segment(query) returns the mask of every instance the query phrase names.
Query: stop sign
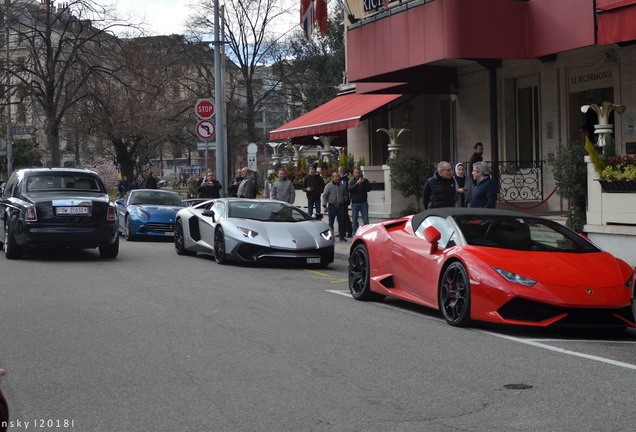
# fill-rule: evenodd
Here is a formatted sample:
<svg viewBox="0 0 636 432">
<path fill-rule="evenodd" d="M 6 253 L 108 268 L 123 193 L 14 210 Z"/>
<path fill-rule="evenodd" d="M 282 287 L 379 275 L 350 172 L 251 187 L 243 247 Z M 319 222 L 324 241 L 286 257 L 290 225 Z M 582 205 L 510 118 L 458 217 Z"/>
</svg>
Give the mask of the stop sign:
<svg viewBox="0 0 636 432">
<path fill-rule="evenodd" d="M 195 111 L 198 117 L 203 120 L 210 119 L 214 116 L 214 103 L 212 99 L 198 99 L 195 105 Z"/>
</svg>

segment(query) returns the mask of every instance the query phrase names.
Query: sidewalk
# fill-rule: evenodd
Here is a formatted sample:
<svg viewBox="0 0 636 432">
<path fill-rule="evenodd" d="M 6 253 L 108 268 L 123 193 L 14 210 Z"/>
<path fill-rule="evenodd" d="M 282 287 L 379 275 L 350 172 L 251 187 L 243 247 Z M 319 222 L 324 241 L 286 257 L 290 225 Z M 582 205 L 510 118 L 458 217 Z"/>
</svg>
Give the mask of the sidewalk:
<svg viewBox="0 0 636 432">
<path fill-rule="evenodd" d="M 350 246 L 351 246 L 353 238 L 347 238 L 347 242 L 341 242 L 336 237 L 335 247 L 334 260 L 342 260 L 348 262 Z"/>
</svg>

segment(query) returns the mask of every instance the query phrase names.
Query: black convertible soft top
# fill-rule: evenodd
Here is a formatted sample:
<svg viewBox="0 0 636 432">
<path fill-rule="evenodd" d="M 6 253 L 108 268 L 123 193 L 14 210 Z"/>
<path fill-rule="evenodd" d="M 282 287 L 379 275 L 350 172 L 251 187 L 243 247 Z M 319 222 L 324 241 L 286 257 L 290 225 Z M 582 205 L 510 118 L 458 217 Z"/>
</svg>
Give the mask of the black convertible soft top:
<svg viewBox="0 0 636 432">
<path fill-rule="evenodd" d="M 444 218 L 451 216 L 473 215 L 478 216 L 502 216 L 521 217 L 526 218 L 530 217 L 537 218 L 542 218 L 539 216 L 518 211 L 484 208 L 473 208 L 451 207 L 445 207 L 443 208 L 429 209 L 416 214 L 412 217 L 412 227 L 418 227 L 424 219 L 430 216 L 438 216 Z"/>
</svg>

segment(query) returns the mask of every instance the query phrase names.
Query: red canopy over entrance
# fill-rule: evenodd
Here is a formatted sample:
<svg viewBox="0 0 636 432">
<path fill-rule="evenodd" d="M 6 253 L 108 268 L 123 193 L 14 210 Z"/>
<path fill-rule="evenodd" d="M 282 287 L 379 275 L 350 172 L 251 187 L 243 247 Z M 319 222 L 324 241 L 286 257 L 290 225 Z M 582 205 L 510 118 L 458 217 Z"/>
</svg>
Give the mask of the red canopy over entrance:
<svg viewBox="0 0 636 432">
<path fill-rule="evenodd" d="M 276 140 L 287 139 L 304 136 L 323 135 L 328 135 L 359 126 L 361 119 L 387 104 L 399 98 L 402 94 L 357 94 L 353 93 L 339 96 L 304 115 L 270 132 L 270 140 Z"/>
<path fill-rule="evenodd" d="M 597 38 L 598 44 L 608 44 L 636 40 L 636 0 L 597 0 L 597 10 L 602 11 L 598 15 L 598 29 Z"/>
</svg>

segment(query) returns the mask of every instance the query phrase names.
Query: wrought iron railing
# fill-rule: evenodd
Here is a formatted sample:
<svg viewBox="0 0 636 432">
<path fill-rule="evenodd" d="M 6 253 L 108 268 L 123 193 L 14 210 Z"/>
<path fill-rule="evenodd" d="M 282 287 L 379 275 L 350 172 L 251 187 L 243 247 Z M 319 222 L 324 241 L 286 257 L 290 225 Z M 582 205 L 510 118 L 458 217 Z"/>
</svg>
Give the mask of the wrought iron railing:
<svg viewBox="0 0 636 432">
<path fill-rule="evenodd" d="M 543 185 L 543 169 L 544 161 L 499 161 L 499 165 L 497 170 L 499 182 L 499 191 L 501 200 L 512 201 L 543 201 L 544 194 Z M 492 162 L 488 163 L 492 166 Z"/>
</svg>

